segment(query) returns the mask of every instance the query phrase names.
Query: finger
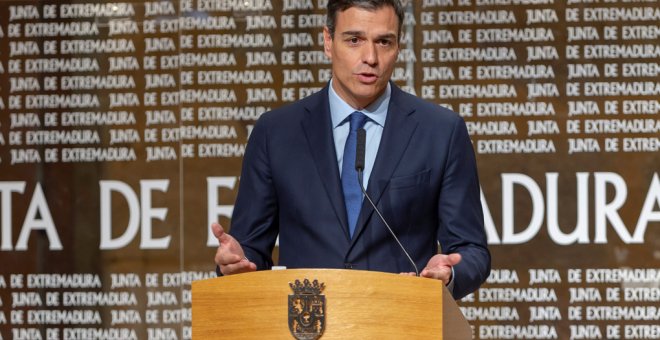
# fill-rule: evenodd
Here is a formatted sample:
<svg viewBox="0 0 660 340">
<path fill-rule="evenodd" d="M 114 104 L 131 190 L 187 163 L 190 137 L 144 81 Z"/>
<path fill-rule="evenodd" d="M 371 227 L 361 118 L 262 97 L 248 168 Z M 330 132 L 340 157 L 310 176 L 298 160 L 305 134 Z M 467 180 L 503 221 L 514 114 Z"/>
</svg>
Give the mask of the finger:
<svg viewBox="0 0 660 340">
<path fill-rule="evenodd" d="M 211 225 L 212 230 L 214 235 L 218 240 L 221 244 L 224 243 L 226 244 L 230 239 L 228 234 L 224 232 L 224 231 L 223 227 L 219 224 L 214 222 Z"/>
<path fill-rule="evenodd" d="M 228 275 L 241 273 L 255 271 L 256 269 L 256 264 L 246 260 L 243 260 L 236 263 L 220 266 L 223 275 Z"/>
<path fill-rule="evenodd" d="M 462 258 L 460 254 L 458 253 L 452 253 L 447 256 L 447 260 L 449 265 L 451 266 L 455 266 L 456 265 L 460 262 Z"/>
<path fill-rule="evenodd" d="M 235 264 L 240 262 L 245 259 L 244 258 L 237 254 L 231 253 L 230 253 L 226 251 L 219 250 L 216 256 L 216 264 L 223 266 L 224 265 L 228 265 Z"/>
<path fill-rule="evenodd" d="M 224 233 L 224 231 L 221 225 L 215 222 L 214 221 L 211 225 L 212 230 L 215 237 L 219 239 Z"/>
<path fill-rule="evenodd" d="M 451 274 L 451 270 L 446 268 L 436 269 L 431 269 L 425 268 L 420 274 L 420 276 L 428 278 L 436 279 L 441 280 L 445 282 L 448 282 Z"/>
</svg>

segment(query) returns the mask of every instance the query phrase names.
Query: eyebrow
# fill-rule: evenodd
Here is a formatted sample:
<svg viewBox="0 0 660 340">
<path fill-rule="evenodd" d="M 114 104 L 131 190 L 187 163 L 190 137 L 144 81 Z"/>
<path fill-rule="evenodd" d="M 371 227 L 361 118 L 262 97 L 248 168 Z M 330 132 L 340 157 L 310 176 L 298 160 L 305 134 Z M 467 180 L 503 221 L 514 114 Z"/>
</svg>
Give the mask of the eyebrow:
<svg viewBox="0 0 660 340">
<path fill-rule="evenodd" d="M 364 31 L 346 31 L 341 33 L 342 36 L 364 36 L 366 35 Z M 393 33 L 388 33 L 377 36 L 377 40 L 384 39 L 396 39 L 397 35 Z"/>
</svg>

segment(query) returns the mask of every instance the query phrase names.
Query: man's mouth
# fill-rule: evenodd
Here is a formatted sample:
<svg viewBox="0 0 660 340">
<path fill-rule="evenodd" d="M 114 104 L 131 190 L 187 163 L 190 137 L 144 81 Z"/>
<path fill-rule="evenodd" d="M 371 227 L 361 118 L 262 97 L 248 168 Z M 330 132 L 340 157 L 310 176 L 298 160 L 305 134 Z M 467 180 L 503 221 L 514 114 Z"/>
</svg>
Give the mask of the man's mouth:
<svg viewBox="0 0 660 340">
<path fill-rule="evenodd" d="M 374 83 L 378 78 L 379 77 L 375 74 L 371 73 L 358 73 L 357 75 L 360 82 L 368 84 Z"/>
</svg>

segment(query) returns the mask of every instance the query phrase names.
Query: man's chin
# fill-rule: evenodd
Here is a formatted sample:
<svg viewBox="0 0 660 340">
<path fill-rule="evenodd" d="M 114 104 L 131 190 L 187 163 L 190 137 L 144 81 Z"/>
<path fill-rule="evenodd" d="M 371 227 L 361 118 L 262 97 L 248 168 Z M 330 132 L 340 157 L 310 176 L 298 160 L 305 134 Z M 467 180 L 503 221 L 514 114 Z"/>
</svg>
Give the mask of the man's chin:
<svg viewBox="0 0 660 340">
<path fill-rule="evenodd" d="M 357 91 L 356 92 L 356 96 L 363 98 L 370 98 L 375 99 L 382 94 L 385 88 L 386 87 L 377 87 L 373 85 L 368 85 L 370 86 L 361 86 L 359 90 Z"/>
<path fill-rule="evenodd" d="M 356 97 L 357 101 L 361 104 L 360 110 L 371 104 L 379 97 L 380 93 L 374 92 L 372 93 L 368 93 L 356 94 L 355 99 Z"/>
</svg>

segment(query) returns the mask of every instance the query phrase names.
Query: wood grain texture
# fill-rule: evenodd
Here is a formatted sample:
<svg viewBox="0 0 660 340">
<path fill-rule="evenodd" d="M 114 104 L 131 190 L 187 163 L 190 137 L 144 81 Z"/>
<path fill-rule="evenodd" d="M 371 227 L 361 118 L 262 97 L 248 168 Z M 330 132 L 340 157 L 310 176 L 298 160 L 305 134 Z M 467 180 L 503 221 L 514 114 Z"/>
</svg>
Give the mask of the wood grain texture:
<svg viewBox="0 0 660 340">
<path fill-rule="evenodd" d="M 227 338 L 236 339 L 293 339 L 288 327 L 288 296 L 294 293 L 288 285 L 296 280 L 317 280 L 325 284 L 324 294 L 326 299 L 326 326 L 322 339 L 404 339 L 424 338 L 441 339 L 443 326 L 442 305 L 444 288 L 440 281 L 386 273 L 350 270 L 312 269 L 298 269 L 294 270 L 262 271 L 192 282 L 193 339 Z"/>
</svg>

